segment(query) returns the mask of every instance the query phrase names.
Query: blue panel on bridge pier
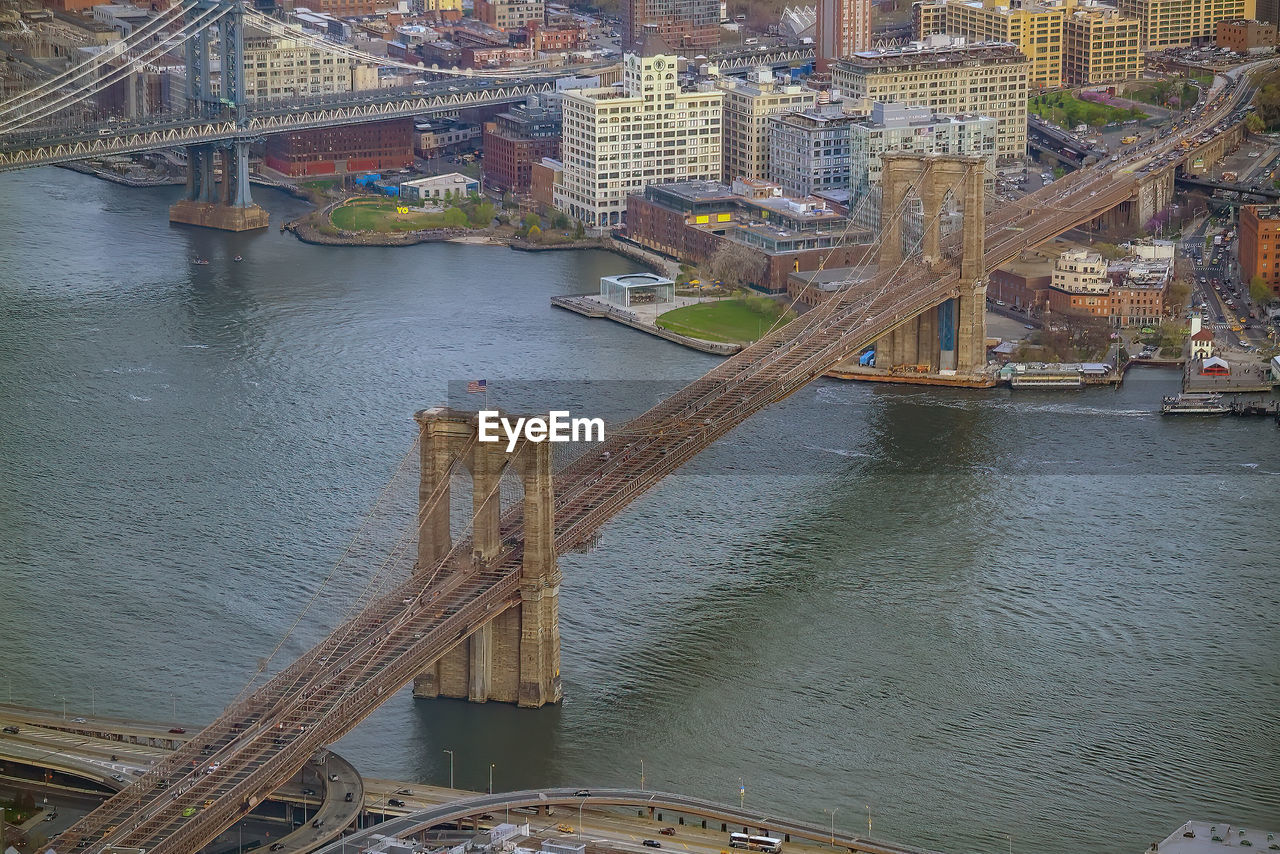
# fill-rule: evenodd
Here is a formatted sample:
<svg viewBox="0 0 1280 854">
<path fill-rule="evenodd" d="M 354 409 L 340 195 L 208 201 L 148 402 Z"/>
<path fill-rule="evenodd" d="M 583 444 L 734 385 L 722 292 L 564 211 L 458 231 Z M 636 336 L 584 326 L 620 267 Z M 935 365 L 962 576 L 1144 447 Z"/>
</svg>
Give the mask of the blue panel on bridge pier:
<svg viewBox="0 0 1280 854">
<path fill-rule="evenodd" d="M 951 298 L 937 307 L 940 350 L 944 352 L 953 352 L 956 347 L 955 300 Z"/>
</svg>

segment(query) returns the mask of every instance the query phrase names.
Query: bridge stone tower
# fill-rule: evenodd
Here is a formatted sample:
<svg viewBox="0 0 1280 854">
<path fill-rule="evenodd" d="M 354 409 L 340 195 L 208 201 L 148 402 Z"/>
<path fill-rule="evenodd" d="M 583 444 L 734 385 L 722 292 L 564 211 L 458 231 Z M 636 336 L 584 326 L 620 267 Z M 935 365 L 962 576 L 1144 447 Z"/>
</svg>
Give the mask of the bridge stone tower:
<svg viewBox="0 0 1280 854">
<path fill-rule="evenodd" d="M 170 208 L 170 221 L 234 231 L 243 231 L 268 227 L 268 213 L 252 201 L 249 178 L 249 147 L 254 137 L 248 132 L 222 142 L 187 146 L 188 174 L 186 198 L 180 200 Z M 221 122 L 233 121 L 240 130 L 246 128 L 246 94 L 244 64 L 243 23 L 244 0 L 199 0 L 185 15 L 188 23 L 216 8 L 224 9 L 217 21 L 220 36 L 221 92 L 215 97 L 212 81 L 209 28 L 200 28 L 187 43 L 186 69 L 188 104 L 198 119 Z M 215 161 L 220 154 L 222 162 L 222 182 L 220 192 L 215 181 Z"/>
<path fill-rule="evenodd" d="M 465 641 L 423 671 L 414 682 L 414 697 L 466 698 L 474 702 L 501 701 L 534 708 L 561 700 L 558 598 L 561 579 L 554 542 L 554 500 L 551 444 L 521 439 L 509 454 L 506 442 L 478 443 L 477 414 L 440 407 L 419 411 L 415 416 L 420 432 L 420 455 L 418 568 L 431 567 L 453 548 L 450 529 L 450 480 L 455 464 L 461 464 L 472 478 L 472 554 L 469 566 L 446 568 L 447 572 L 461 572 L 494 559 L 505 548 L 500 527 L 501 505 L 500 482 L 505 471 L 514 469 L 523 487 L 524 539 L 519 597 Z"/>
<path fill-rule="evenodd" d="M 897 213 L 912 190 L 919 199 L 922 215 L 921 253 L 923 263 L 934 270 L 943 267 L 952 252 L 945 252 L 940 222 L 948 197 L 959 201 L 963 214 L 959 249 L 960 284 L 956 295 L 935 308 L 907 320 L 880 339 L 875 345 L 877 366 L 928 365 L 930 373 L 966 376 L 976 374 L 985 364 L 985 310 L 986 290 L 984 256 L 984 160 L 980 156 L 887 154 L 883 154 L 880 271 L 894 269 L 903 259 L 903 215 Z"/>
</svg>

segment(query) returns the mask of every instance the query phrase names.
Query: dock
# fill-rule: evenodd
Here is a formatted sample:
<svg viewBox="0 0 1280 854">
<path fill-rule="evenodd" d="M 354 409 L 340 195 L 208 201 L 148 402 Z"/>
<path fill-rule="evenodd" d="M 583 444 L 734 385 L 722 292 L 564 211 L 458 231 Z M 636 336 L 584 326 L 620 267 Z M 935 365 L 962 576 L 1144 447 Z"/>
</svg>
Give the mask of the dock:
<svg viewBox="0 0 1280 854">
<path fill-rule="evenodd" d="M 590 318 L 606 319 L 695 350 L 716 355 L 730 356 L 744 349 L 740 344 L 713 342 L 682 335 L 648 322 L 638 314 L 608 304 L 591 294 L 552 296 L 551 305 Z"/>
</svg>

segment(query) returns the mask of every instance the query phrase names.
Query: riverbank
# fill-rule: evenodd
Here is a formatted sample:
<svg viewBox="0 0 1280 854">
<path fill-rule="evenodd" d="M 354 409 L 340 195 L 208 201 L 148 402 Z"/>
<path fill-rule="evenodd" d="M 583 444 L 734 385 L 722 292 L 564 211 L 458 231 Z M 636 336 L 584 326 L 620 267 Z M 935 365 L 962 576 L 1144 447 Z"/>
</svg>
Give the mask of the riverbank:
<svg viewBox="0 0 1280 854">
<path fill-rule="evenodd" d="M 96 161 L 76 161 L 57 165 L 62 168 L 119 185 L 137 188 L 147 188 L 167 186 L 182 186 L 186 184 L 185 178 L 156 174 L 145 176 L 128 175 L 117 172 Z M 313 198 L 305 191 L 291 184 L 270 179 L 257 175 L 250 175 L 250 183 L 255 186 L 275 189 L 297 198 L 309 201 Z"/>
</svg>

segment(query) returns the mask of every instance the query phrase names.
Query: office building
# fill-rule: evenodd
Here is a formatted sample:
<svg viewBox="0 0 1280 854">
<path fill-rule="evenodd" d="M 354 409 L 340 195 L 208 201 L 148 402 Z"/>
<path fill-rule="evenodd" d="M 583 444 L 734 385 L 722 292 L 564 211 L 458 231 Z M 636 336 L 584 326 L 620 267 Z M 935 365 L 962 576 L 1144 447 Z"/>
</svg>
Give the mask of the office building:
<svg viewBox="0 0 1280 854">
<path fill-rule="evenodd" d="M 847 97 L 861 102 L 869 112 L 872 102 L 897 102 L 930 108 L 934 113 L 945 115 L 975 114 L 994 118 L 997 124 L 996 153 L 1000 159 L 1021 159 L 1026 156 L 1028 79 L 1030 63 L 1013 44 L 961 44 L 936 37 L 907 47 L 865 51 L 835 63 L 832 72 L 833 87 Z"/>
<path fill-rule="evenodd" d="M 732 78 L 722 78 L 715 83 L 724 93 L 724 157 L 723 180 L 728 183 L 737 178 L 765 179 L 769 174 L 769 116 L 810 109 L 816 104 L 817 93 L 813 90 L 775 78 L 771 70 L 764 68 L 751 73 L 745 81 Z"/>
<path fill-rule="evenodd" d="M 674 181 L 719 179 L 722 171 L 722 91 L 682 91 L 677 78 L 676 55 L 641 56 L 630 52 L 624 56 L 622 86 L 616 87 L 570 90 L 560 94 L 563 113 L 562 147 L 563 181 L 556 189 L 556 207 L 591 227 L 609 227 L 622 223 L 628 195 L 641 191 L 648 184 Z"/>
<path fill-rule="evenodd" d="M 1098 5 L 1089 6 L 1081 5 L 1067 15 L 1063 23 L 1062 84 L 1069 86 L 1085 85 L 1097 82 L 1140 78 L 1143 70 L 1143 57 L 1140 45 L 1140 23 L 1137 19 L 1124 16 L 1113 7 Z"/>
<path fill-rule="evenodd" d="M 769 118 L 769 177 L 788 195 L 802 197 L 826 190 L 847 188 L 850 183 L 850 127 L 858 117 L 843 114 L 837 106 L 829 106 L 798 113 L 777 115 Z"/>
<path fill-rule="evenodd" d="M 351 58 L 324 50 L 301 37 L 295 39 L 275 36 L 247 26 L 244 39 L 246 92 L 250 100 L 292 98 L 351 91 L 357 88 L 377 88 L 376 70 L 355 62 Z M 362 86 L 357 69 L 364 69 L 367 78 Z"/>
<path fill-rule="evenodd" d="M 944 34 L 974 42 L 1004 42 L 1015 44 L 1030 62 L 1028 84 L 1033 89 L 1090 83 L 1109 79 L 1141 76 L 1142 58 L 1139 41 L 1140 21 L 1123 15 L 1116 8 L 1090 0 L 1010 0 L 1007 5 L 994 0 L 924 0 L 913 5 L 913 17 L 917 39 Z"/>
<path fill-rule="evenodd" d="M 1162 50 L 1169 47 L 1182 46 L 1211 41 L 1215 37 L 1216 24 L 1220 21 L 1252 18 L 1254 0 L 1118 0 L 1120 11 L 1141 21 L 1141 45 L 1144 50 Z"/>
</svg>

